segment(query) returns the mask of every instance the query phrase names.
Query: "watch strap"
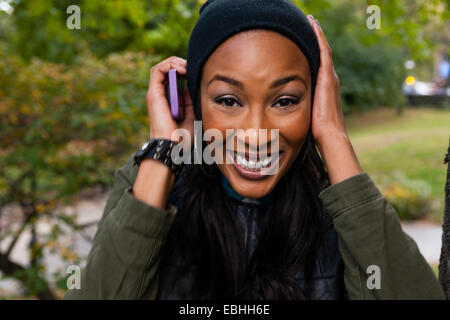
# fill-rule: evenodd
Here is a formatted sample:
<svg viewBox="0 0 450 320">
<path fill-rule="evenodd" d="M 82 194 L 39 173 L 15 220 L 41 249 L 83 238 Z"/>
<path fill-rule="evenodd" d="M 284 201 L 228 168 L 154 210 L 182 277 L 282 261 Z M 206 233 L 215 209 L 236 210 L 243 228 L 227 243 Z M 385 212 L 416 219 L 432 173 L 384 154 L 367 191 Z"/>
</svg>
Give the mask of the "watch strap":
<svg viewBox="0 0 450 320">
<path fill-rule="evenodd" d="M 134 156 L 134 160 L 135 164 L 140 165 L 141 162 L 146 159 L 152 159 L 157 160 L 169 167 L 171 171 L 175 173 L 178 176 L 182 168 L 182 164 L 177 164 L 173 163 L 171 153 L 173 148 L 176 144 L 176 142 L 170 140 L 164 139 L 149 139 Z"/>
</svg>

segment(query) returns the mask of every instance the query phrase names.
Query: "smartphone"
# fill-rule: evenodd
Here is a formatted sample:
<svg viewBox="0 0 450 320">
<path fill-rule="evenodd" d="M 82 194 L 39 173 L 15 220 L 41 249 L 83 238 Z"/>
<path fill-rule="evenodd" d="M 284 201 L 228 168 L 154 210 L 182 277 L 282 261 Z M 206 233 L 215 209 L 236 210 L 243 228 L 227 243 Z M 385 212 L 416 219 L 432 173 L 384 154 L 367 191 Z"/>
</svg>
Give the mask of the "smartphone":
<svg viewBox="0 0 450 320">
<path fill-rule="evenodd" d="M 168 73 L 168 82 L 166 86 L 166 95 L 170 108 L 173 119 L 178 121 L 184 119 L 185 102 L 184 95 L 186 86 L 185 85 L 185 80 L 177 73 L 176 69 L 170 69 Z"/>
</svg>

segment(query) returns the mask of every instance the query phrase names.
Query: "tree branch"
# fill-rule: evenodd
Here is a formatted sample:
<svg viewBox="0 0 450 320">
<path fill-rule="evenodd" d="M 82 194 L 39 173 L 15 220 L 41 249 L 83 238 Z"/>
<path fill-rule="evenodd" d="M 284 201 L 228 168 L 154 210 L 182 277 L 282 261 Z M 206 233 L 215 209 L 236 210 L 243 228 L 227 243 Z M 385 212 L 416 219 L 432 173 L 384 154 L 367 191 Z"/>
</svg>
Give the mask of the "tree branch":
<svg viewBox="0 0 450 320">
<path fill-rule="evenodd" d="M 6 258 L 9 258 L 10 254 L 14 247 L 17 241 L 27 225 L 31 219 L 32 215 L 28 215 L 23 222 L 21 226 L 16 234 L 13 239 L 13 241 L 12 241 L 4 255 L 5 255 Z"/>
<path fill-rule="evenodd" d="M 26 287 L 25 278 L 23 277 L 17 276 L 17 274 L 26 270 L 25 268 L 18 264 L 11 261 L 4 255 L 0 253 L 0 270 L 7 275 L 11 276 L 22 282 Z M 56 298 L 55 296 L 49 288 L 46 280 L 44 280 L 46 284 L 45 288 L 35 295 L 40 299 L 43 300 L 55 300 Z"/>
</svg>

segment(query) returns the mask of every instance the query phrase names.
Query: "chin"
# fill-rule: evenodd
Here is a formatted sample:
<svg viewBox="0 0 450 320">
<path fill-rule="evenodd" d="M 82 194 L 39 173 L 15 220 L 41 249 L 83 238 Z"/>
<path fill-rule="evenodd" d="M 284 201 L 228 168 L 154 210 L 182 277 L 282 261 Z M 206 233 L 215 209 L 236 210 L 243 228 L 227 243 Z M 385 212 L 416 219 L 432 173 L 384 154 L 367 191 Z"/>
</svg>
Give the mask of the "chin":
<svg viewBox="0 0 450 320">
<path fill-rule="evenodd" d="M 274 189 L 281 177 L 280 171 L 273 175 L 268 175 L 261 179 L 254 180 L 245 178 L 240 176 L 231 165 L 221 165 L 219 167 L 222 172 L 228 180 L 235 191 L 240 195 L 244 197 L 252 198 L 256 199 L 261 198 L 267 195 Z"/>
<path fill-rule="evenodd" d="M 261 198 L 269 194 L 276 186 L 290 165 L 292 158 L 292 152 L 281 150 L 277 153 L 271 154 L 262 159 L 258 156 L 253 158 L 259 160 L 250 164 L 250 158 L 248 153 L 238 153 L 234 151 L 227 151 L 226 156 L 230 162 L 223 164 L 218 165 L 219 169 L 224 175 L 230 183 L 233 189 L 241 196 L 256 199 Z"/>
<path fill-rule="evenodd" d="M 240 186 L 236 188 L 233 187 L 237 193 L 244 197 L 252 198 L 256 199 L 261 198 L 269 194 L 274 188 L 276 184 L 273 184 L 273 186 L 260 186 L 256 188 L 252 188 L 240 187 Z M 261 182 L 258 183 L 261 184 Z"/>
</svg>

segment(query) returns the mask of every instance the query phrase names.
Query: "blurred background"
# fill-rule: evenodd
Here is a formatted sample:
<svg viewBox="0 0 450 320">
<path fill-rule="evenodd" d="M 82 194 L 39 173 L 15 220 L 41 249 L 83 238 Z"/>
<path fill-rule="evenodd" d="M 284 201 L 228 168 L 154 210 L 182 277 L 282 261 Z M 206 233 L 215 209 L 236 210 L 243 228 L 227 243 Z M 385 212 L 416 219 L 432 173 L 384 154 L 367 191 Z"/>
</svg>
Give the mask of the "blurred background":
<svg viewBox="0 0 450 320">
<path fill-rule="evenodd" d="M 0 0 L 0 298 L 60 299 L 66 291 L 67 266 L 84 264 L 113 179 L 113 173 L 148 137 L 148 122 L 145 101 L 150 66 L 171 55 L 186 57 L 188 38 L 198 16 L 198 9 L 204 1 L 194 0 Z M 369 173 L 400 216 L 405 231 L 416 239 L 423 254 L 435 270 L 439 259 L 446 170 L 443 160 L 448 148 L 450 133 L 449 45 L 450 41 L 449 1 L 423 0 L 381 0 L 377 1 L 345 0 L 294 0 L 303 11 L 319 20 L 332 47 L 335 66 L 341 81 L 341 93 L 348 131 L 364 170 Z M 72 4 L 79 7 L 79 27 L 73 10 L 67 10 Z"/>
</svg>

